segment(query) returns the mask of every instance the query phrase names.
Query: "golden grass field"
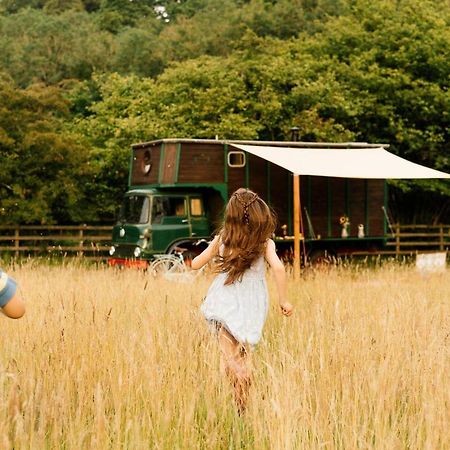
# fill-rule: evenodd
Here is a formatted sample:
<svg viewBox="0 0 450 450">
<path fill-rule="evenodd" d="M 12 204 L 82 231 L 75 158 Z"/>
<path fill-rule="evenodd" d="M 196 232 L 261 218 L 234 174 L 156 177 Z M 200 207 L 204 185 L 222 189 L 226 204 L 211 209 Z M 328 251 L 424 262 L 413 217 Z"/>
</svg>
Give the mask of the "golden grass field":
<svg viewBox="0 0 450 450">
<path fill-rule="evenodd" d="M 219 354 L 198 310 L 211 278 L 200 276 L 192 283 L 175 283 L 133 270 L 118 271 L 107 267 L 86 267 L 72 263 L 55 267 L 31 261 L 6 269 L 20 284 L 20 291 L 27 302 L 27 314 L 17 322 L 0 316 L 0 449 L 433 449 L 450 449 L 450 273 L 422 276 L 409 267 L 390 264 L 370 270 L 362 268 L 338 268 L 328 272 L 303 274 L 300 282 L 289 281 L 290 299 L 297 309 L 291 318 L 282 317 L 277 310 L 273 283 L 269 280 L 272 302 L 262 341 L 253 353 L 254 377 L 248 412 L 242 418 L 236 413 L 229 384 L 219 369 Z"/>
</svg>

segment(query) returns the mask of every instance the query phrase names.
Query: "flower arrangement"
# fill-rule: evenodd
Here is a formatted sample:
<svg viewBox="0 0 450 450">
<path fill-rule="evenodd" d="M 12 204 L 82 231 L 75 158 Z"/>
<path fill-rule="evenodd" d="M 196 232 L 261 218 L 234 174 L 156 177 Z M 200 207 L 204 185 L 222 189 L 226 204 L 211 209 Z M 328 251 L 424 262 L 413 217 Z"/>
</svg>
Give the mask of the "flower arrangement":
<svg viewBox="0 0 450 450">
<path fill-rule="evenodd" d="M 344 215 L 339 218 L 339 222 L 342 227 L 348 227 L 350 224 L 349 218 L 345 215 Z"/>
<path fill-rule="evenodd" d="M 339 222 L 342 228 L 341 233 L 341 237 L 345 238 L 348 237 L 349 233 L 348 234 L 348 229 L 350 225 L 350 221 L 348 217 L 349 216 L 343 215 L 339 218 Z"/>
</svg>

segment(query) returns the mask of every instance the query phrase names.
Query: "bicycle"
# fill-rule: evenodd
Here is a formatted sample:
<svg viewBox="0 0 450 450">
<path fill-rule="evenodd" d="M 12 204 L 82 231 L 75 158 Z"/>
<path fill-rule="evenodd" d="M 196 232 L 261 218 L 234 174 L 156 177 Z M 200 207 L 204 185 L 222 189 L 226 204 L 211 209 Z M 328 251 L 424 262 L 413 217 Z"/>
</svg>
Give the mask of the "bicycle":
<svg viewBox="0 0 450 450">
<path fill-rule="evenodd" d="M 161 275 L 167 278 L 173 279 L 176 278 L 193 278 L 204 272 L 204 268 L 194 271 L 190 269 L 190 263 L 195 255 L 186 248 L 175 247 L 172 253 L 155 255 L 155 260 L 149 265 L 149 270 L 152 275 L 156 277 Z M 202 239 L 195 243 L 195 245 L 199 245 L 203 243 L 210 243 L 204 239 Z"/>
</svg>

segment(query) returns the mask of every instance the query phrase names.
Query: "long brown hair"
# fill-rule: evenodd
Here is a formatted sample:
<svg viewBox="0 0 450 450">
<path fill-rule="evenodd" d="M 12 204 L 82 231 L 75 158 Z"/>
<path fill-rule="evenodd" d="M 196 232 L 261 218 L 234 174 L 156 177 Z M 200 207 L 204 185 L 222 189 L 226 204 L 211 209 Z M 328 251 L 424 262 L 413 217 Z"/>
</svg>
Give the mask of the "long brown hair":
<svg viewBox="0 0 450 450">
<path fill-rule="evenodd" d="M 241 279 L 245 271 L 250 268 L 253 262 L 264 253 L 266 242 L 274 233 L 276 220 L 272 211 L 266 203 L 255 193 L 249 189 L 239 188 L 230 198 L 225 210 L 224 222 L 220 231 L 220 243 L 224 245 L 219 260 L 219 271 L 227 273 L 225 284 L 227 285 Z"/>
</svg>

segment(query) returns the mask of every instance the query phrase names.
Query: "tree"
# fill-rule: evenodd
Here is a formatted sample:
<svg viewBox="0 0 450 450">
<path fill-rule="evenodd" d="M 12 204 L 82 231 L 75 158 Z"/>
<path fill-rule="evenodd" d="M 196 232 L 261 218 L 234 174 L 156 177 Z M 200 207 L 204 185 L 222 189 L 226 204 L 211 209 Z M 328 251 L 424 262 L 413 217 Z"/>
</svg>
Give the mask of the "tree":
<svg viewBox="0 0 450 450">
<path fill-rule="evenodd" d="M 83 181 L 91 176 L 86 151 L 78 136 L 63 132 L 63 120 L 68 114 L 67 105 L 57 88 L 34 85 L 25 90 L 18 89 L 9 77 L 1 75 L 0 82 L 0 157 L 2 170 L 0 172 L 0 223 L 29 223 L 76 222 L 88 219 L 90 211 L 85 207 L 89 202 L 82 192 Z"/>
<path fill-rule="evenodd" d="M 449 137 L 450 10 L 436 0 L 337 0 L 141 0 L 90 0 L 82 4 L 93 13 L 75 12 L 79 0 L 31 0 L 15 4 L 4 0 L 0 24 L 0 68 L 19 84 L 18 98 L 30 100 L 38 82 L 41 94 L 49 104 L 59 99 L 52 115 L 46 117 L 44 131 L 56 133 L 53 137 L 47 134 L 47 146 L 57 154 L 65 138 L 86 148 L 92 182 L 85 183 L 100 206 L 93 217 L 110 217 L 120 194 L 125 189 L 129 147 L 132 142 L 174 136 L 282 140 L 288 138 L 290 126 L 299 125 L 301 140 L 326 141 L 361 141 L 389 143 L 391 151 L 419 163 L 450 172 Z M 400 216 L 407 217 L 407 212 L 420 207 L 413 217 L 443 217 L 450 208 L 432 212 L 424 198 L 450 194 L 448 182 L 435 181 L 391 183 Z M 32 122 L 35 132 L 43 132 L 29 111 L 7 101 L 0 138 L 4 148 L 13 149 L 14 133 L 21 128 L 8 115 L 12 110 L 23 123 Z M 154 6 L 162 6 L 169 16 L 155 19 Z M 4 81 L 4 93 L 14 84 Z M 9 158 L 10 168 L 20 161 Z M 81 188 L 81 198 L 89 198 Z M 41 10 L 22 9 L 27 6 Z"/>
<path fill-rule="evenodd" d="M 97 13 L 97 20 L 99 25 L 102 29 L 113 33 L 117 33 L 127 27 L 132 27 L 136 26 L 145 19 L 150 18 L 155 18 L 154 4 L 153 0 L 101 0 L 100 7 Z"/>
<path fill-rule="evenodd" d="M 155 139 L 170 136 L 205 138 L 276 139 L 284 139 L 293 123 L 301 115 L 304 134 L 325 139 L 330 137 L 348 140 L 350 133 L 332 118 L 319 117 L 318 104 L 326 98 L 331 104 L 336 98 L 335 92 L 330 93 L 329 78 L 315 84 L 315 90 L 307 92 L 306 86 L 314 86 L 315 80 L 308 84 L 304 79 L 312 75 L 297 61 L 291 45 L 275 40 L 271 41 L 251 35 L 248 40 L 253 39 L 252 50 L 238 52 L 231 57 L 204 57 L 174 64 L 154 81 L 135 77 L 122 77 L 116 74 L 96 77 L 101 100 L 91 106 L 89 115 L 78 122 L 78 131 L 88 135 L 95 146 L 121 148 L 134 141 Z M 300 100 L 300 89 L 309 96 Z"/>
<path fill-rule="evenodd" d="M 100 0 L 2 0 L 0 7 L 0 14 L 15 14 L 24 9 L 37 9 L 44 10 L 52 14 L 58 14 L 67 11 L 73 10 L 91 12 L 98 10 L 100 6 Z"/>
<path fill-rule="evenodd" d="M 165 53 L 161 45 L 158 33 L 158 27 L 153 27 L 131 28 L 127 28 L 118 34 L 115 39 L 116 49 L 112 62 L 112 67 L 118 72 L 124 75 L 133 74 L 144 77 L 152 77 L 161 73 L 164 69 L 167 62 Z"/>
<path fill-rule="evenodd" d="M 449 172 L 450 164 L 448 149 L 450 123 L 449 119 L 450 95 L 448 88 L 448 74 L 450 70 L 450 62 L 446 56 L 450 51 L 450 11 L 439 8 L 438 2 L 407 0 L 396 2 L 369 2 L 362 0 L 356 2 L 352 14 L 329 20 L 327 24 L 327 32 L 297 40 L 298 48 L 316 56 L 315 70 L 320 74 L 328 72 L 340 87 L 336 92 L 350 100 L 343 109 L 341 102 L 320 106 L 321 117 L 331 117 L 346 128 L 353 131 L 357 140 L 389 143 L 391 151 L 418 163 Z M 450 187 L 448 182 L 440 180 L 412 181 L 392 181 L 392 204 L 399 220 L 424 220 L 425 216 L 434 221 L 442 220 L 450 212 Z M 440 198 L 438 210 L 434 207 L 433 202 L 425 201 L 427 197 Z M 329 60 L 329 69 L 322 64 Z"/>
<path fill-rule="evenodd" d="M 87 79 L 95 69 L 102 71 L 109 69 L 114 49 L 113 41 L 108 33 L 103 32 L 98 29 L 87 13 L 67 12 L 60 15 L 49 15 L 41 11 L 25 10 L 13 16 L 0 17 L 0 26 L 2 30 L 0 37 L 0 70 L 9 73 L 21 87 L 26 87 L 29 83 L 40 82 L 54 84 L 69 78 Z"/>
</svg>

